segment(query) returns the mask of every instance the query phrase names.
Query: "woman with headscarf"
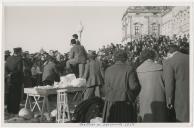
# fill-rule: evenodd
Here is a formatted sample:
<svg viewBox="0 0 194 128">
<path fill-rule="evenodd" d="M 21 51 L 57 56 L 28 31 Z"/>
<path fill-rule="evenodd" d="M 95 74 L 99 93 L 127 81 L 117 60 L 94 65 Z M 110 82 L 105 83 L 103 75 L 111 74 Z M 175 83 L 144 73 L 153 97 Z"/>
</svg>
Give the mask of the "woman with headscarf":
<svg viewBox="0 0 194 128">
<path fill-rule="evenodd" d="M 167 115 L 165 97 L 165 93 L 163 80 L 162 73 L 162 65 L 158 64 L 154 62 L 156 56 L 156 52 L 154 50 L 150 49 L 146 49 L 141 53 L 140 58 L 140 59 L 142 63 L 137 69 L 138 78 L 141 86 L 141 90 L 139 96 L 139 104 L 140 106 L 139 111 L 140 121 L 143 122 L 166 122 L 167 120 Z"/>
</svg>

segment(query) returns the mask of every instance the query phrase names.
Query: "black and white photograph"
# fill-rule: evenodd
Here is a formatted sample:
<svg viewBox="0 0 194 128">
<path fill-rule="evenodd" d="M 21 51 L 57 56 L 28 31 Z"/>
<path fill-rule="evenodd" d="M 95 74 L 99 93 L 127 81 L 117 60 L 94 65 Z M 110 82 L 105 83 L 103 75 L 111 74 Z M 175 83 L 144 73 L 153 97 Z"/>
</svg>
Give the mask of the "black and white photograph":
<svg viewBox="0 0 194 128">
<path fill-rule="evenodd" d="M 76 126 L 81 126 L 93 124 L 102 127 L 106 124 L 115 124 L 115 126 L 133 126 L 140 124 L 154 124 L 158 125 L 169 124 L 173 126 L 175 124 L 184 124 L 189 127 L 192 126 L 193 119 L 191 81 L 193 71 L 191 67 L 193 54 L 192 29 L 192 5 L 161 4 L 139 5 L 138 4 L 132 5 L 128 4 L 98 6 L 93 4 L 89 5 L 82 4 L 75 6 L 66 4 L 62 5 L 26 4 L 11 4 L 4 2 L 2 8 L 2 16 L 1 81 L 1 122 L 4 127 L 27 123 L 31 125 L 35 124 L 54 125 L 61 124 L 70 126 L 76 124 Z"/>
</svg>

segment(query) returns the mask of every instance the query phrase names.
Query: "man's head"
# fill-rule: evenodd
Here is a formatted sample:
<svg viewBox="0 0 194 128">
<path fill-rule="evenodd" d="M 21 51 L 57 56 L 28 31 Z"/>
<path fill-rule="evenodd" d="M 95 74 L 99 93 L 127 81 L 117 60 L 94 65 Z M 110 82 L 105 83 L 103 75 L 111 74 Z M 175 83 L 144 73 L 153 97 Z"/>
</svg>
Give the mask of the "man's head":
<svg viewBox="0 0 194 128">
<path fill-rule="evenodd" d="M 78 39 L 78 35 L 77 34 L 73 34 L 72 36 L 74 39 Z"/>
<path fill-rule="evenodd" d="M 25 58 L 29 58 L 30 56 L 29 51 L 25 51 L 24 53 L 23 51 L 23 57 Z"/>
<path fill-rule="evenodd" d="M 53 50 L 49 50 L 49 54 L 50 56 L 54 56 L 54 51 Z"/>
<path fill-rule="evenodd" d="M 114 60 L 117 61 L 125 62 L 126 61 L 128 57 L 126 51 L 120 49 L 114 52 Z"/>
<path fill-rule="evenodd" d="M 157 56 L 155 51 L 153 49 L 149 49 L 148 48 L 144 49 L 141 53 L 140 57 L 140 61 L 143 62 L 148 59 L 155 60 L 156 56 Z"/>
<path fill-rule="evenodd" d="M 75 45 L 76 44 L 76 40 L 75 39 L 71 39 L 71 45 Z"/>
<path fill-rule="evenodd" d="M 168 49 L 167 56 L 167 57 L 171 57 L 173 54 L 174 53 L 179 50 L 177 46 L 178 45 L 171 44 Z"/>
<path fill-rule="evenodd" d="M 89 60 L 90 59 L 95 59 L 97 56 L 96 51 L 89 50 L 88 53 Z"/>
<path fill-rule="evenodd" d="M 6 50 L 5 53 L 6 56 L 10 56 L 10 53 L 12 53 L 8 50 Z"/>
<path fill-rule="evenodd" d="M 172 54 L 173 53 L 179 50 L 177 45 L 171 44 L 168 49 L 168 53 Z"/>
<path fill-rule="evenodd" d="M 8 50 L 6 50 L 5 53 L 5 60 L 7 60 L 7 59 L 10 55 L 11 52 Z"/>
<path fill-rule="evenodd" d="M 21 55 L 22 53 L 22 48 L 18 47 L 13 49 L 15 55 Z"/>
<path fill-rule="evenodd" d="M 55 62 L 55 58 L 52 56 L 48 55 L 46 59 L 46 60 L 51 62 Z"/>
</svg>

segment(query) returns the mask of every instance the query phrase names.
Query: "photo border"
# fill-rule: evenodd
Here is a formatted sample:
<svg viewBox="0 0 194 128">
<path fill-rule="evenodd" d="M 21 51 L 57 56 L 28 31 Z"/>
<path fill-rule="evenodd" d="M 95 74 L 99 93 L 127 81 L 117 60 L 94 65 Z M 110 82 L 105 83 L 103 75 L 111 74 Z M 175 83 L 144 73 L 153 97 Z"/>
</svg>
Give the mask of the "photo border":
<svg viewBox="0 0 194 128">
<path fill-rule="evenodd" d="M 25 0 L 29 2 L 27 2 L 17 0 L 16 1 L 12 0 L 8 0 L 6 1 L 4 0 L 0 6 L 2 19 L 1 20 L 1 39 L 1 56 L 0 58 L 1 62 L 1 66 L 0 70 L 2 74 L 0 78 L 1 82 L 1 94 L 4 94 L 3 92 L 4 88 L 4 62 L 5 34 L 4 7 L 9 6 L 127 6 L 125 7 L 132 6 L 190 6 L 190 64 L 190 116 L 190 122 L 188 123 L 128 123 L 130 124 L 122 123 L 117 123 L 119 124 L 111 123 L 113 124 L 108 123 L 104 123 L 103 122 L 104 126 L 100 124 L 76 123 L 66 123 L 62 124 L 52 123 L 4 123 L 4 95 L 0 98 L 1 105 L 0 108 L 1 114 L 0 118 L 1 122 L 1 127 L 27 127 L 25 126 L 32 127 L 159 127 L 192 127 L 193 125 L 193 91 L 193 86 L 192 86 L 194 82 L 193 79 L 194 63 L 193 48 L 194 44 L 193 39 L 193 29 L 194 31 L 193 24 L 193 6 L 193 2 L 189 2 L 188 0 L 182 1 L 167 2 L 167 1 L 162 2 L 161 0 L 156 0 L 152 2 L 143 2 L 144 0 L 136 2 L 128 1 L 117 1 L 113 0 L 101 1 L 82 1 L 60 0 L 56 2 L 49 0 L 41 0 L 37 1 L 29 0 Z"/>
</svg>

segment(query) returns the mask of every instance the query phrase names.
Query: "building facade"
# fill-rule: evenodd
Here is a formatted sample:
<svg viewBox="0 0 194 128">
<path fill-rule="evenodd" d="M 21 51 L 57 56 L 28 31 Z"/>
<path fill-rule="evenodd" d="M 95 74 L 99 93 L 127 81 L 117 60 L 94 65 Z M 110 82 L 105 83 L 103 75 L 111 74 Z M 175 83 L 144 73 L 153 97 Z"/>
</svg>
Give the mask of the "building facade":
<svg viewBox="0 0 194 128">
<path fill-rule="evenodd" d="M 137 6 L 132 6 L 128 7 L 122 18 L 122 27 L 123 35 L 122 42 L 127 42 L 140 37 L 143 35 L 152 35 L 158 37 L 156 36 L 163 35 L 167 35 L 171 37 L 175 34 L 180 35 L 189 34 L 189 24 L 190 8 L 187 6 Z"/>
</svg>

